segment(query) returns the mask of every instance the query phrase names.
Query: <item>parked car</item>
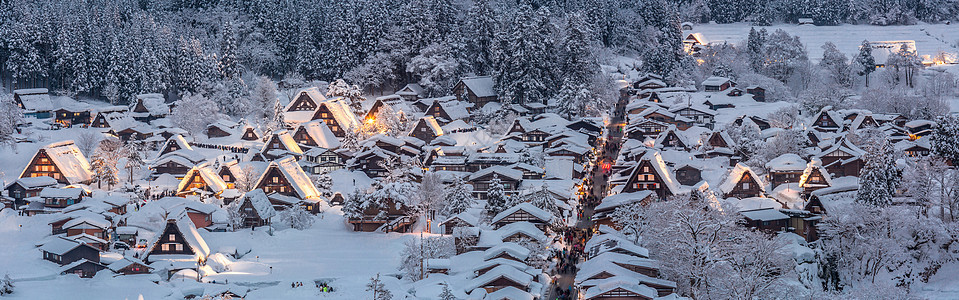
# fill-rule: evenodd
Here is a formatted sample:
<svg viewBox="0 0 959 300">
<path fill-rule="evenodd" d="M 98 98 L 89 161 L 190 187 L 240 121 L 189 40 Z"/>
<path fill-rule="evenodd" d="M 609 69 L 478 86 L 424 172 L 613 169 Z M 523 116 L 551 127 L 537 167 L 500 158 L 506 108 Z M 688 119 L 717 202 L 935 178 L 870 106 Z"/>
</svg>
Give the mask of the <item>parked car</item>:
<svg viewBox="0 0 959 300">
<path fill-rule="evenodd" d="M 124 242 L 120 241 L 118 241 L 114 243 L 114 249 L 118 249 L 129 250 L 130 248 L 130 246 Z"/>
<path fill-rule="evenodd" d="M 148 241 L 145 239 L 139 239 L 136 245 L 136 248 L 146 248 L 147 246 Z"/>
</svg>

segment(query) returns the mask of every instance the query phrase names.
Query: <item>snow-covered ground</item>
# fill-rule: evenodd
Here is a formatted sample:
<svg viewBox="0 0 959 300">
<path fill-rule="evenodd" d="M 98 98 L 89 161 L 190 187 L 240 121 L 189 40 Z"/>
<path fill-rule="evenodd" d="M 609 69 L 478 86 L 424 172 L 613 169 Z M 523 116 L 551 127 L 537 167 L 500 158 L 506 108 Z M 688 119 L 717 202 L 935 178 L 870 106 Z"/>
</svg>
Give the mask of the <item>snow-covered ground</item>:
<svg viewBox="0 0 959 300">
<path fill-rule="evenodd" d="M 823 26 L 784 24 L 779 24 L 771 26 L 753 26 L 747 23 L 735 23 L 731 24 L 695 24 L 692 30 L 685 31 L 688 33 L 697 32 L 702 34 L 708 42 L 738 44 L 746 40 L 751 27 L 765 28 L 770 34 L 779 28 L 794 36 L 798 36 L 805 45 L 810 59 L 815 62 L 822 58 L 823 49 L 820 47 L 827 42 L 833 42 L 840 51 L 851 57 L 858 53 L 859 46 L 864 39 L 871 42 L 884 41 L 914 40 L 919 55 L 934 55 L 940 50 L 953 53 L 959 53 L 959 24 L 924 24 L 904 26 L 884 26 L 843 24 L 838 26 Z"/>
<path fill-rule="evenodd" d="M 217 284 L 209 283 L 200 284 L 187 278 L 155 284 L 146 276 L 113 276 L 113 272 L 101 272 L 93 279 L 54 275 L 60 266 L 41 259 L 41 254 L 33 245 L 50 235 L 49 220 L 57 215 L 19 216 L 12 210 L 3 210 L 0 215 L 0 272 L 7 273 L 15 280 L 16 293 L 9 295 L 9 299 L 49 299 L 66 298 L 91 299 L 136 299 L 140 294 L 146 299 L 183 299 L 182 292 L 202 290 L 221 290 L 236 287 L 240 289 L 251 288 L 248 299 L 360 299 L 366 297 L 365 284 L 378 273 L 394 291 L 401 291 L 400 281 L 385 275 L 396 273 L 404 240 L 419 236 L 414 234 L 352 232 L 348 227 L 338 209 L 332 209 L 319 216 L 312 228 L 306 230 L 278 229 L 269 237 L 266 228 L 259 228 L 253 233 L 248 229 L 235 232 L 212 233 L 201 230 L 201 234 L 214 251 L 231 249 L 252 250 L 240 259 L 229 262 L 228 271 L 205 277 L 206 283 L 216 280 Z M 326 281 L 337 290 L 332 293 L 322 293 L 312 284 L 316 280 Z M 294 289 L 289 286 L 293 282 L 303 282 L 303 286 Z"/>
</svg>

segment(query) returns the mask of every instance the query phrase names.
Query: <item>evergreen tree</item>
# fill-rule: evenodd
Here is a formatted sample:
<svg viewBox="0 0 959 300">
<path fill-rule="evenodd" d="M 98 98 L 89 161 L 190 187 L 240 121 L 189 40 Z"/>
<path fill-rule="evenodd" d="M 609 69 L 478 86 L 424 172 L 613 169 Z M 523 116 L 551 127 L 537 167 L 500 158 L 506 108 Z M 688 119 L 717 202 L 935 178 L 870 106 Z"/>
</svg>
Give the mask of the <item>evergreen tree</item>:
<svg viewBox="0 0 959 300">
<path fill-rule="evenodd" d="M 0 283 L 0 295 L 6 295 L 11 294 L 15 291 L 13 289 L 14 287 L 13 282 L 9 275 L 10 274 L 6 274 Z"/>
<path fill-rule="evenodd" d="M 444 196 L 444 202 L 446 205 L 443 213 L 448 216 L 452 216 L 463 212 L 472 207 L 475 201 L 475 199 L 472 194 L 472 186 L 467 183 L 457 175 L 453 180 Z"/>
<path fill-rule="evenodd" d="M 222 39 L 221 54 L 219 58 L 219 69 L 220 73 L 223 78 L 236 78 L 240 76 L 240 71 L 237 59 L 237 46 L 236 35 L 234 31 L 233 25 L 230 21 L 223 26 Z"/>
<path fill-rule="evenodd" d="M 556 199 L 552 195 L 545 184 L 537 190 L 527 195 L 526 200 L 534 206 L 549 212 L 553 215 L 553 222 L 557 224 L 561 224 L 564 218 L 562 211 L 556 203 Z"/>
<path fill-rule="evenodd" d="M 756 31 L 755 28 L 751 28 L 747 38 L 747 48 L 746 46 L 747 53 L 753 68 L 753 70 L 757 71 L 761 69 L 762 65 L 762 50 L 765 44 L 767 36 L 765 29 L 765 27 L 758 31 Z"/>
<path fill-rule="evenodd" d="M 488 75 L 492 74 L 496 68 L 496 63 L 494 59 L 494 43 L 498 32 L 496 14 L 490 4 L 491 0 L 478 0 L 473 2 L 473 5 L 470 10 L 466 21 L 466 25 L 461 28 L 465 36 L 470 37 L 465 39 L 465 56 L 468 60 L 473 72 L 479 75 Z"/>
<path fill-rule="evenodd" d="M 802 64 L 808 62 L 808 57 L 805 50 L 805 46 L 801 42 L 798 37 L 792 36 L 781 29 L 777 29 L 773 34 L 769 35 L 764 44 L 762 50 L 762 70 L 768 76 L 785 83 Z"/>
<path fill-rule="evenodd" d="M 588 28 L 585 27 L 586 23 L 581 14 L 577 13 L 573 13 L 567 16 L 566 35 L 561 44 L 561 56 L 560 61 L 563 78 L 561 79 L 570 81 L 575 84 L 584 84 L 590 81 L 599 72 L 599 66 L 594 57 L 591 50 L 590 45 Z"/>
<path fill-rule="evenodd" d="M 895 163 L 894 148 L 881 132 L 876 131 L 867 134 L 867 142 L 866 152 L 863 156 L 864 165 L 859 178 L 860 187 L 857 194 L 856 201 L 863 204 L 883 207 L 891 205 L 894 196 L 899 185 L 899 173 Z"/>
<path fill-rule="evenodd" d="M 16 150 L 17 143 L 14 135 L 19 132 L 17 125 L 24 123 L 22 110 L 19 107 L 14 101 L 12 95 L 4 93 L 0 98 L 0 146 L 7 145 Z"/>
<path fill-rule="evenodd" d="M 931 150 L 933 154 L 947 160 L 953 162 L 953 165 L 959 164 L 959 117 L 950 114 L 950 115 L 941 116 L 936 119 L 938 123 L 930 137 L 930 142 Z"/>
<path fill-rule="evenodd" d="M 485 208 L 486 214 L 488 217 L 492 217 L 506 209 L 507 209 L 508 198 L 505 192 L 501 181 L 495 174 L 493 178 L 489 183 L 489 187 L 487 191 L 487 202 Z"/>
<path fill-rule="evenodd" d="M 549 13 L 546 7 L 534 12 L 530 6 L 524 6 L 520 10 L 512 27 L 499 34 L 500 38 L 497 44 L 500 58 L 498 62 L 499 66 L 495 81 L 500 97 L 514 103 L 522 104 L 529 103 L 544 103 L 549 97 L 550 90 L 547 83 L 554 82 L 555 75 L 554 70 L 552 38 L 552 26 L 549 22 Z"/>
<path fill-rule="evenodd" d="M 860 50 L 858 54 L 854 60 L 855 66 L 855 70 L 859 76 L 865 76 L 865 86 L 868 87 L 869 79 L 869 74 L 876 70 L 876 63 L 874 58 L 872 54 L 872 48 L 868 41 L 869 40 L 864 40 L 860 46 Z"/>
<path fill-rule="evenodd" d="M 852 78 L 850 78 L 850 67 L 844 54 L 831 42 L 827 42 L 822 47 L 824 51 L 823 57 L 820 61 L 819 65 L 827 71 L 833 82 L 839 85 L 839 86 L 849 88 L 852 84 Z"/>
<path fill-rule="evenodd" d="M 140 169 L 145 164 L 143 151 L 144 149 L 143 144 L 139 141 L 130 141 L 125 144 L 123 152 L 126 159 L 125 169 L 127 169 L 129 176 L 129 181 L 132 187 L 134 178 L 134 171 Z"/>
</svg>

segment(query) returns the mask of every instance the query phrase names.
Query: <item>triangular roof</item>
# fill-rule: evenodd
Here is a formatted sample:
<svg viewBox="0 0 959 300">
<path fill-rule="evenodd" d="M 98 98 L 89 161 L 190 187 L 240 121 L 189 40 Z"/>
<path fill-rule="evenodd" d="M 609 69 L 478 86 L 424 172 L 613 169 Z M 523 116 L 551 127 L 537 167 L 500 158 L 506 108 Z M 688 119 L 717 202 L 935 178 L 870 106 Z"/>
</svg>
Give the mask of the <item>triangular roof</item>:
<svg viewBox="0 0 959 300">
<path fill-rule="evenodd" d="M 288 130 L 280 130 L 272 133 L 268 140 L 264 144 L 261 150 L 261 153 L 265 153 L 270 151 L 270 146 L 274 140 L 278 140 L 281 146 L 285 148 L 285 150 L 295 154 L 301 154 L 304 152 L 302 150 L 292 137 Z"/>
<path fill-rule="evenodd" d="M 259 187 L 267 180 L 267 176 L 273 168 L 278 170 L 285 178 L 289 182 L 297 196 L 302 199 L 313 198 L 318 198 L 320 194 L 312 182 L 299 165 L 294 157 L 290 156 L 271 162 L 257 181 L 255 186 Z"/>
<path fill-rule="evenodd" d="M 206 163 L 198 165 L 190 169 L 180 182 L 177 188 L 177 193 L 189 192 L 189 185 L 195 176 L 198 176 L 213 193 L 219 193 L 228 188 L 227 185 L 220 176 L 215 173 L 219 170 L 214 170 Z"/>
<path fill-rule="evenodd" d="M 493 79 L 489 76 L 478 76 L 476 77 L 467 77 L 460 80 L 475 96 L 480 97 L 489 97 L 496 96 Z"/>
<path fill-rule="evenodd" d="M 243 201 L 249 201 L 259 217 L 264 220 L 272 217 L 276 215 L 276 211 L 264 191 L 260 189 L 257 189 L 246 193 L 243 198 Z"/>
<path fill-rule="evenodd" d="M 817 171 L 823 179 L 825 181 L 826 187 L 832 186 L 832 180 L 831 176 L 827 170 L 822 166 L 822 161 L 818 158 L 812 158 L 804 170 L 800 178 L 799 185 L 800 187 L 804 187 L 806 185 L 807 181 L 812 174 Z"/>
<path fill-rule="evenodd" d="M 318 107 L 320 103 L 326 101 L 327 99 L 318 89 L 317 87 L 311 87 L 298 91 L 296 98 L 287 105 L 284 109 L 284 111 L 289 111 L 295 107 L 299 102 L 304 101 L 308 101 L 313 103 L 312 107 Z"/>
<path fill-rule="evenodd" d="M 733 169 L 731 169 L 729 174 L 726 178 L 720 185 L 720 190 L 724 193 L 728 193 L 732 191 L 735 187 L 742 179 L 747 172 L 759 187 L 762 192 L 765 192 L 765 187 L 761 179 L 752 169 L 745 165 L 738 163 Z"/>
<path fill-rule="evenodd" d="M 319 120 L 310 121 L 299 126 L 306 132 L 316 145 L 318 147 L 330 149 L 335 149 L 340 147 L 341 143 L 340 141 L 329 128 L 326 123 Z"/>
<path fill-rule="evenodd" d="M 523 211 L 546 223 L 552 221 L 553 216 L 551 213 L 537 207 L 528 202 L 524 202 L 509 208 L 499 213 L 492 218 L 491 223 L 496 223 L 500 221 L 508 216 L 513 214 L 519 211 Z"/>
<path fill-rule="evenodd" d="M 210 255 L 211 253 L 210 249 L 203 238 L 199 233 L 193 223 L 188 217 L 182 216 L 178 219 L 171 219 L 167 220 L 166 226 L 162 233 L 155 236 L 152 247 L 146 252 L 150 261 L 150 257 L 156 255 L 150 255 L 157 247 L 162 237 L 172 234 L 181 236 L 184 242 L 188 245 L 194 256 L 204 259 Z M 162 256 L 166 254 L 158 254 Z"/>
<path fill-rule="evenodd" d="M 635 178 L 640 169 L 639 167 L 643 161 L 648 161 L 652 167 L 653 171 L 660 177 L 671 194 L 679 194 L 679 186 L 673 177 L 659 151 L 650 151 L 645 153 L 633 169 L 630 175 L 629 179 Z"/>
<path fill-rule="evenodd" d="M 68 184 L 77 184 L 89 182 L 93 179 L 93 173 L 90 171 L 91 167 L 89 162 L 74 143 L 73 139 L 50 144 L 37 151 L 20 174 L 20 178 L 24 177 L 27 173 L 32 163 L 42 151 L 46 154 L 59 171 Z"/>
</svg>

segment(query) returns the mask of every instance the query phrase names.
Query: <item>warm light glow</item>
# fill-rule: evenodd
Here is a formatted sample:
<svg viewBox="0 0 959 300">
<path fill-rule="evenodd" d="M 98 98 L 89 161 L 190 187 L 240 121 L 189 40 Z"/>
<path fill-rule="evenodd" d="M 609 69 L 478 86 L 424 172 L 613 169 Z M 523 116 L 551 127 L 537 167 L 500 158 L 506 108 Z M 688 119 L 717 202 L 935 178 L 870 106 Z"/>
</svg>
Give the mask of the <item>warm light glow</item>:
<svg viewBox="0 0 959 300">
<path fill-rule="evenodd" d="M 367 124 L 371 124 L 375 123 L 375 118 L 371 117 L 372 118 L 367 118 L 366 121 Z"/>
</svg>

